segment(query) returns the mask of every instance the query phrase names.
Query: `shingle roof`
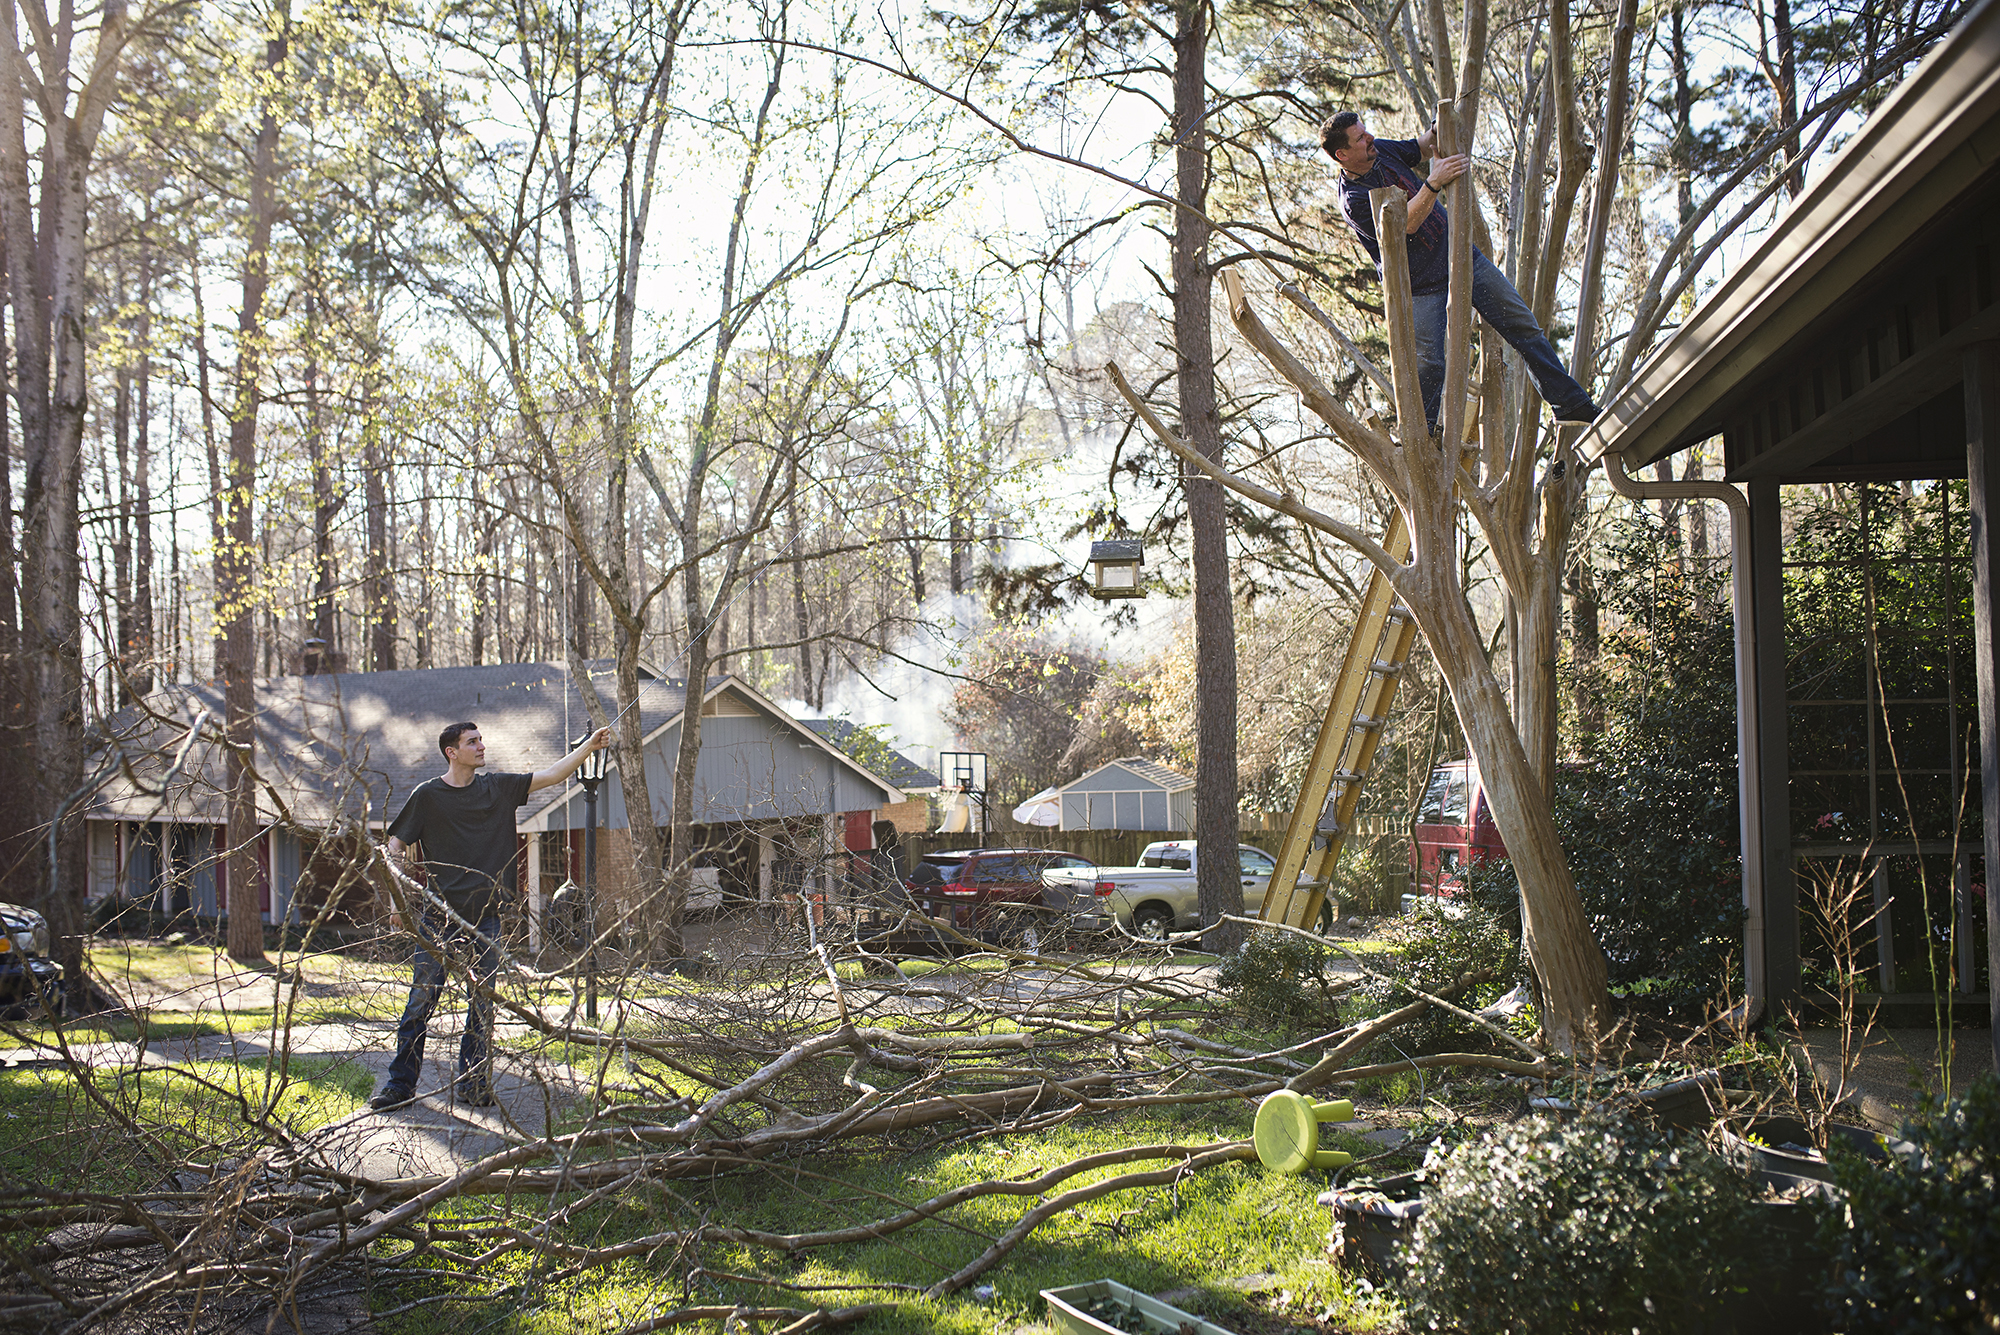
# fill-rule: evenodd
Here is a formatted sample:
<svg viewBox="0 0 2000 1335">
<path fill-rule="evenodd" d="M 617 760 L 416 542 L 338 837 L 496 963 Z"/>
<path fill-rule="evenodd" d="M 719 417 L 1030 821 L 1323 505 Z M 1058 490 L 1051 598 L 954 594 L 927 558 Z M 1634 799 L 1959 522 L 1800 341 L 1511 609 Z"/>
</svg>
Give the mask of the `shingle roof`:
<svg viewBox="0 0 2000 1335">
<path fill-rule="evenodd" d="M 1106 770 L 1114 767 L 1123 769 L 1169 793 L 1179 792 L 1193 787 L 1195 782 L 1192 777 L 1141 757 L 1128 757 L 1109 762 L 1090 771 L 1065 787 L 1070 787 Z"/>
<path fill-rule="evenodd" d="M 589 731 L 589 716 L 564 664 L 541 663 L 267 678 L 256 685 L 256 763 L 284 796 L 296 820 L 316 824 L 386 819 L 415 785 L 444 771 L 436 737 L 451 722 L 479 722 L 492 771 L 529 771 L 550 766 L 567 752 L 567 740 Z M 156 713 L 184 720 L 203 709 L 217 722 L 222 714 L 221 687 L 208 683 L 167 687 L 109 721 L 126 766 L 105 784 L 89 814 L 112 819 L 221 821 L 225 765 L 219 746 L 198 742 L 189 753 L 184 782 L 175 785 L 166 803 L 142 790 L 167 771 L 177 730 L 152 718 Z M 687 696 L 680 681 L 641 678 L 638 707 L 644 735 L 680 716 Z M 613 713 L 611 663 L 590 663 L 590 674 Z M 520 815 L 523 821 L 564 794 L 562 784 L 534 793 Z M 260 812 L 267 821 L 276 814 L 267 798 L 260 797 Z"/>
<path fill-rule="evenodd" d="M 923 767 L 899 751 L 890 748 L 891 763 L 883 776 L 898 788 L 909 790 L 935 789 L 941 787 L 942 781 L 936 773 Z M 845 752 L 849 738 L 863 729 L 847 719 L 828 718 L 824 719 L 798 719 L 800 724 L 826 739 L 829 743 Z"/>
</svg>

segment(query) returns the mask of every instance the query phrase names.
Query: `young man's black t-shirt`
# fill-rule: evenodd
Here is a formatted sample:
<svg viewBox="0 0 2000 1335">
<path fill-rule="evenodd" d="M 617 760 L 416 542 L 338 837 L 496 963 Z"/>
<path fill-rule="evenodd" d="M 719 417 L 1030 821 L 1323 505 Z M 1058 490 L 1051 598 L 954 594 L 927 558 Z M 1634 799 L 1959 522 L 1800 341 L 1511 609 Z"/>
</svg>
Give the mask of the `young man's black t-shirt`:
<svg viewBox="0 0 2000 1335">
<path fill-rule="evenodd" d="M 476 773 L 470 783 L 460 789 L 434 777 L 416 787 L 386 832 L 406 844 L 420 844 L 424 866 L 434 891 L 459 915 L 473 923 L 499 912 L 503 891 L 511 895 L 516 886 L 516 809 L 527 801 L 533 775 L 525 773 Z"/>
</svg>

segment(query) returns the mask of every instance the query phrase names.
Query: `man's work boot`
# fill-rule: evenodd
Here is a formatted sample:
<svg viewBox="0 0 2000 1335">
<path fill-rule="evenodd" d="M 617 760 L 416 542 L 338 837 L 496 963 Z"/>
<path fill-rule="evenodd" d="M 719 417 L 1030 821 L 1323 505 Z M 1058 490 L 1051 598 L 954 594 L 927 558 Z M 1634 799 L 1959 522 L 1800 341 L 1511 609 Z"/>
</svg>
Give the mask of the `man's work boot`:
<svg viewBox="0 0 2000 1335">
<path fill-rule="evenodd" d="M 1580 404 L 1567 406 L 1555 412 L 1555 420 L 1558 425 L 1567 426 L 1589 426 L 1601 415 L 1602 409 L 1594 402 L 1586 398 Z"/>
<path fill-rule="evenodd" d="M 415 1100 L 415 1091 L 408 1087 L 392 1084 L 385 1086 L 369 1100 L 369 1108 L 378 1111 L 387 1111 L 406 1106 Z"/>
<path fill-rule="evenodd" d="M 493 1107 L 496 1101 L 489 1083 L 481 1079 L 468 1076 L 458 1079 L 454 1088 L 456 1102 L 464 1106 L 477 1107 Z"/>
</svg>

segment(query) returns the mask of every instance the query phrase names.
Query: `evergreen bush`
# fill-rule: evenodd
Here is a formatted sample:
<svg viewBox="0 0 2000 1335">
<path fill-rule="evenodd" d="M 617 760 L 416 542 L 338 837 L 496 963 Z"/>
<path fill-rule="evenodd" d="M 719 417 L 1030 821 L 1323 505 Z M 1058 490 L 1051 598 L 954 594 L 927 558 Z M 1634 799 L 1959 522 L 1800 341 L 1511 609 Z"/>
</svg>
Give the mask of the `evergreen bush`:
<svg viewBox="0 0 2000 1335">
<path fill-rule="evenodd" d="M 1261 929 L 1253 930 L 1240 951 L 1225 958 L 1218 969 L 1218 987 L 1236 1008 L 1256 1022 L 1274 1022 L 1287 1028 L 1309 1024 L 1332 1030 L 1339 1022 L 1339 999 L 1330 991 L 1336 979 L 1327 970 L 1336 952 L 1296 933 Z"/>
<path fill-rule="evenodd" d="M 1456 1004 L 1473 1011 L 1497 999 L 1524 975 L 1520 947 L 1494 913 L 1475 903 L 1443 903 L 1427 900 L 1389 925 L 1387 936 L 1399 953 L 1370 961 L 1387 975 L 1387 981 L 1370 984 L 1368 991 L 1381 1012 L 1401 1006 L 1415 999 L 1411 987 L 1436 995 L 1469 974 L 1491 974 L 1491 979 L 1456 999 Z M 1430 1008 L 1397 1030 L 1395 1038 L 1398 1051 L 1411 1054 L 1472 1047 L 1481 1049 L 1494 1040 L 1484 1030 L 1446 1011 Z"/>
<path fill-rule="evenodd" d="M 2000 1332 L 2000 1080 L 1988 1072 L 1943 1108 L 1930 1105 L 1904 1131 L 1906 1147 L 1893 1143 L 1886 1166 L 1853 1155 L 1836 1158 L 1833 1174 L 1846 1199 L 1832 1201 L 1822 1219 L 1822 1239 L 1835 1259 L 1831 1297 L 1839 1327 L 1851 1335 L 1879 1332 Z"/>
<path fill-rule="evenodd" d="M 1441 1153 L 1436 1147 L 1425 1166 L 1425 1205 L 1405 1254 L 1403 1294 L 1412 1323 L 1418 1329 L 1558 1335 L 1569 1332 L 1689 1331 L 1708 1325 L 1742 1283 L 1750 1190 L 1747 1175 L 1696 1142 L 1676 1139 L 1640 1122 L 1596 1112 L 1565 1126 L 1536 1117 Z"/>
</svg>

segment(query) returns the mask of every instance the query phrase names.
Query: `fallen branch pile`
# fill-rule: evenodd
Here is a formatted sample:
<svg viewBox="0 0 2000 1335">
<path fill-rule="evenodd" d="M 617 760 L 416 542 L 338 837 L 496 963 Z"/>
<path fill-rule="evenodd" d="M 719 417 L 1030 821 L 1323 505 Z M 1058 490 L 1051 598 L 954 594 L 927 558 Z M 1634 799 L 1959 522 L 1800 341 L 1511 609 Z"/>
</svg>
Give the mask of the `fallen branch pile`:
<svg viewBox="0 0 2000 1335">
<path fill-rule="evenodd" d="M 1174 1185 L 1215 1165 L 1255 1157 L 1248 1142 L 1149 1143 L 1086 1156 L 1027 1176 L 967 1183 L 911 1200 L 874 1192 L 863 1217 L 780 1232 L 723 1217 L 697 1200 L 698 1186 L 725 1175 L 774 1169 L 803 1178 L 837 1170 L 827 1151 L 885 1152 L 1027 1133 L 1122 1111 L 1253 1101 L 1281 1088 L 1307 1090 L 1402 1071 L 1466 1065 L 1529 1078 L 1552 1073 L 1543 1054 L 1456 1004 L 1486 976 L 1473 974 L 1380 1015 L 1282 1046 L 1248 1047 L 1200 1035 L 1216 1001 L 1200 979 L 1161 966 L 1158 951 L 1110 958 L 994 954 L 991 970 L 849 979 L 862 946 L 831 927 L 788 952 L 771 950 L 722 977 L 692 983 L 630 967 L 604 984 L 604 1023 L 586 1024 L 558 973 L 504 976 L 494 998 L 510 1035 L 502 1062 L 506 1131 L 469 1157 L 406 1163 L 371 1149 L 395 1122 L 365 1111 L 304 1131 L 293 1124 L 291 1025 L 285 1012 L 257 1039 L 275 1055 L 256 1081 L 234 1083 L 212 1068 L 173 1068 L 221 1114 L 190 1124 L 144 1092 L 160 1079 L 158 1050 L 87 1048 L 55 1035 L 48 1078 L 74 1090 L 70 1116 L 105 1141 L 101 1159 L 0 1178 L 0 1325 L 77 1332 L 117 1316 L 168 1315 L 180 1330 L 256 1309 L 280 1324 L 314 1288 L 363 1268 L 374 1286 L 437 1281 L 449 1297 L 516 1298 L 621 1262 L 645 1261 L 684 1297 L 629 1324 L 632 1333 L 721 1318 L 800 1331 L 859 1320 L 875 1305 L 742 1307 L 687 1301 L 706 1277 L 804 1290 L 774 1276 L 723 1275 L 703 1260 L 718 1245 L 786 1257 L 938 1225 L 976 1235 L 983 1245 L 971 1262 L 941 1271 L 921 1292 L 935 1298 L 967 1287 L 1056 1214 L 1116 1193 Z M 1348 1065 L 1415 1015 L 1440 1006 L 1491 1030 L 1519 1055 L 1472 1051 Z M 956 1218 L 967 1202 L 1004 1197 L 1030 1203 L 1009 1228 L 988 1236 Z M 594 1211 L 642 1198 L 667 1225 L 628 1237 L 602 1231 Z"/>
</svg>

